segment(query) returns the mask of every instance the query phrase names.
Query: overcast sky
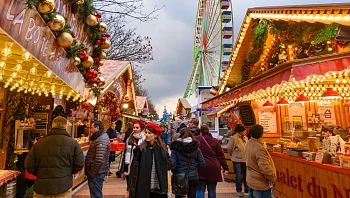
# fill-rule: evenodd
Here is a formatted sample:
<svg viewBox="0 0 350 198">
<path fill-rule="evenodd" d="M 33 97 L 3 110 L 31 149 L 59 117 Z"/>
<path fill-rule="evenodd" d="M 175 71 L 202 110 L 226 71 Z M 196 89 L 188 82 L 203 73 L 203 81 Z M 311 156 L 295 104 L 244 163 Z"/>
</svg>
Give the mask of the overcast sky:
<svg viewBox="0 0 350 198">
<path fill-rule="evenodd" d="M 161 117 L 164 106 L 167 106 L 168 111 L 173 112 L 176 107 L 178 98 L 182 97 L 191 73 L 193 65 L 193 46 L 195 18 L 198 0 L 144 0 L 147 9 L 151 9 L 156 5 L 165 7 L 158 12 L 158 20 L 140 24 L 136 24 L 138 34 L 151 37 L 154 51 L 154 60 L 147 64 L 143 65 L 144 70 L 143 74 L 146 79 L 144 86 L 149 92 L 152 101 L 155 103 Z M 283 5 L 292 5 L 330 3 L 335 3 L 348 2 L 345 0 L 279 0 L 252 0 L 246 1 L 238 0 L 233 2 L 234 24 L 234 35 L 236 36 L 242 23 L 243 18 L 248 8 L 255 7 Z"/>
</svg>

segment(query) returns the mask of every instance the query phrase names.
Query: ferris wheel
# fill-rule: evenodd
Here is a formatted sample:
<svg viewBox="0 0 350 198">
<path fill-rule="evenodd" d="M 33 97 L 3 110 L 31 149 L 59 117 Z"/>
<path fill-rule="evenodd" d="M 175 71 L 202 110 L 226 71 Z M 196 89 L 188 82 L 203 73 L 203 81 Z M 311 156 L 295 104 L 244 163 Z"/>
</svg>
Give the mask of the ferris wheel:
<svg viewBox="0 0 350 198">
<path fill-rule="evenodd" d="M 224 71 L 228 63 L 229 58 L 232 52 L 233 44 L 233 20 L 231 0 L 199 0 L 198 4 L 195 28 L 194 49 L 194 59 L 192 72 L 186 89 L 184 94 L 184 98 L 188 98 L 192 96 L 196 97 L 196 90 L 198 86 L 217 86 Z"/>
</svg>

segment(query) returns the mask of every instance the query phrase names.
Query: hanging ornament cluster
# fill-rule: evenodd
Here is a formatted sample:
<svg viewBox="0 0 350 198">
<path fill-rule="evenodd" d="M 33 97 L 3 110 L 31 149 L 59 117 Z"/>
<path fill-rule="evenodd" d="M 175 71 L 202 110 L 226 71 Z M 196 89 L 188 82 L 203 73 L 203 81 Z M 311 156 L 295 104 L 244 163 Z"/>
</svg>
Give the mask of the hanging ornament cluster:
<svg viewBox="0 0 350 198">
<path fill-rule="evenodd" d="M 97 77 L 100 73 L 98 68 L 104 65 L 103 60 L 107 58 L 107 54 L 103 50 L 110 48 L 111 44 L 107 39 L 111 35 L 107 33 L 108 27 L 105 23 L 101 22 L 102 14 L 97 12 L 92 3 L 92 1 L 82 0 L 68 0 L 72 3 L 71 12 L 78 15 L 84 22 L 84 31 L 86 31 L 90 41 L 94 47 L 92 52 L 88 54 L 86 50 L 88 49 L 85 45 L 75 40 L 75 36 L 65 18 L 55 10 L 55 0 L 26 0 L 26 3 L 30 9 L 35 7 L 57 38 L 57 44 L 64 48 L 67 52 L 67 56 L 72 62 L 66 66 L 66 70 L 72 72 L 80 71 L 84 78 L 86 83 L 88 83 L 96 96 L 100 94 L 100 87 L 104 85 L 104 80 L 99 80 L 103 77 Z"/>
<path fill-rule="evenodd" d="M 121 115 L 119 107 L 120 107 L 120 104 L 117 95 L 111 91 L 108 91 L 99 102 L 99 106 L 101 107 L 109 110 L 109 116 L 111 116 L 111 120 L 118 120 Z"/>
</svg>

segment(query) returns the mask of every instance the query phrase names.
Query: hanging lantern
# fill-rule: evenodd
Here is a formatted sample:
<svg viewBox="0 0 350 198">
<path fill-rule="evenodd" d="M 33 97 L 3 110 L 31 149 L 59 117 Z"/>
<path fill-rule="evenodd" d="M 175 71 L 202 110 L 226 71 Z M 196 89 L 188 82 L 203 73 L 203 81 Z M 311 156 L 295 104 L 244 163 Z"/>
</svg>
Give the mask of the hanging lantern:
<svg viewBox="0 0 350 198">
<path fill-rule="evenodd" d="M 83 65 L 85 68 L 89 68 L 93 65 L 94 61 L 92 57 L 90 56 L 89 55 L 88 59 L 83 61 Z"/>
<path fill-rule="evenodd" d="M 63 29 L 65 25 L 65 20 L 63 16 L 59 14 L 55 14 L 52 19 L 52 20 L 47 23 L 49 27 L 52 31 L 59 31 Z"/>
<path fill-rule="evenodd" d="M 102 32 L 106 32 L 108 28 L 108 27 L 105 23 L 101 22 L 99 25 L 99 31 Z"/>
<path fill-rule="evenodd" d="M 22 64 L 21 66 L 22 62 L 23 61 L 17 60 L 17 63 L 14 69 L 14 70 L 19 71 L 23 70 L 22 69 Z"/>
<path fill-rule="evenodd" d="M 295 103 L 303 103 L 311 101 L 308 99 L 310 98 L 308 98 L 303 94 L 301 94 L 297 99 L 296 97 Z"/>
<path fill-rule="evenodd" d="M 322 94 L 321 98 L 326 99 L 337 99 L 341 98 L 341 97 L 338 92 L 334 91 L 333 88 L 327 88 L 325 92 Z"/>
<path fill-rule="evenodd" d="M 7 46 L 1 51 L 1 55 L 4 56 L 2 57 L 6 59 L 12 55 L 11 47 L 12 47 L 14 43 L 12 42 L 5 42 L 5 46 Z"/>
<path fill-rule="evenodd" d="M 87 25 L 92 26 L 94 26 L 98 24 L 98 20 L 97 17 L 91 14 L 87 16 L 85 21 Z"/>
<path fill-rule="evenodd" d="M 30 52 L 26 52 L 22 55 L 22 59 L 25 61 L 30 61 L 32 58 L 30 54 L 28 53 Z"/>
<path fill-rule="evenodd" d="M 269 102 L 271 101 L 266 101 L 263 105 L 264 108 L 273 108 L 274 107 L 273 103 Z"/>
<path fill-rule="evenodd" d="M 102 46 L 101 47 L 102 49 L 106 49 L 110 48 L 111 44 L 110 41 L 106 40 Z"/>
<path fill-rule="evenodd" d="M 278 106 L 288 106 L 289 104 L 289 102 L 283 98 L 281 98 L 277 103 Z"/>
<path fill-rule="evenodd" d="M 38 11 L 43 14 L 49 13 L 53 11 L 55 6 L 55 4 L 54 0 L 42 0 L 38 5 Z"/>
<path fill-rule="evenodd" d="M 79 57 L 75 57 L 73 58 L 72 59 L 72 64 L 75 66 L 79 66 L 77 65 L 81 64 L 81 59 Z"/>
<path fill-rule="evenodd" d="M 57 41 L 57 42 L 61 47 L 66 48 L 70 47 L 71 46 L 73 42 L 73 38 L 71 34 L 66 32 L 63 32 L 58 36 Z"/>
<path fill-rule="evenodd" d="M 99 56 L 100 59 L 106 59 L 106 55 L 107 56 L 105 52 L 102 51 Z"/>
<path fill-rule="evenodd" d="M 30 70 L 30 74 L 32 75 L 36 75 L 37 73 L 37 68 L 38 64 L 37 63 L 33 63 L 33 66 Z"/>
</svg>

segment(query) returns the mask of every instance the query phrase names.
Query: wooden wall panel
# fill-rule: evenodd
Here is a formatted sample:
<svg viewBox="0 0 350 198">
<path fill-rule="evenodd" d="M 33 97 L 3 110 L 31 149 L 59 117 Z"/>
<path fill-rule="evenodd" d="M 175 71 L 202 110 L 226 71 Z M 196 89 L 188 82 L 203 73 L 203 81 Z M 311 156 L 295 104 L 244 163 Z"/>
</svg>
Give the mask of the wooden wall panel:
<svg viewBox="0 0 350 198">
<path fill-rule="evenodd" d="M 274 191 L 275 196 L 279 198 L 350 198 L 350 169 L 345 169 L 319 164 L 315 162 L 308 162 L 302 159 L 286 156 L 279 153 L 271 153 L 271 156 L 275 164 L 278 178 L 275 184 Z"/>
</svg>

